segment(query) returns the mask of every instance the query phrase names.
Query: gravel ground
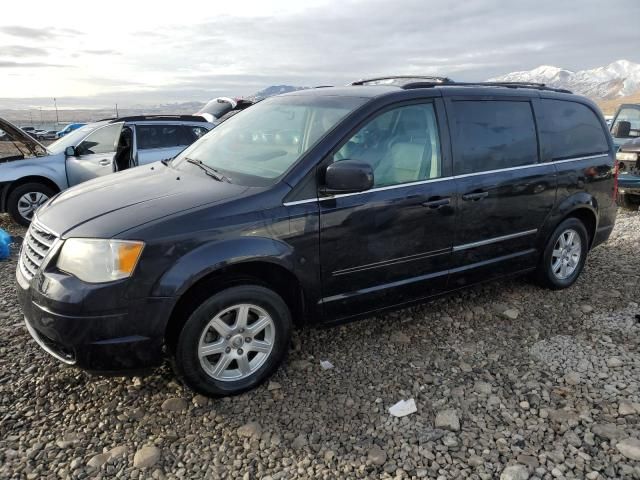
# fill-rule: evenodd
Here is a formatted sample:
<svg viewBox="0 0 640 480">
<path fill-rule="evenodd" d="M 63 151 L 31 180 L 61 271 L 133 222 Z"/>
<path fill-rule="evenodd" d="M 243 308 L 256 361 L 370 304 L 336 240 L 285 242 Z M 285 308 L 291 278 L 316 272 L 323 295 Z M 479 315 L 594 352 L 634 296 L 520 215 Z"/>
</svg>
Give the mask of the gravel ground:
<svg viewBox="0 0 640 480">
<path fill-rule="evenodd" d="M 211 401 L 176 384 L 168 367 L 142 378 L 102 378 L 62 366 L 50 358 L 27 336 L 12 286 L 16 258 L 0 263 L 0 478 L 236 478 L 240 479 L 345 478 L 471 478 L 475 479 L 640 478 L 640 307 L 640 246 L 640 213 L 620 212 L 611 241 L 593 251 L 578 284 L 567 291 L 549 292 L 520 279 L 483 285 L 424 305 L 332 329 L 309 329 L 296 333 L 289 359 L 268 384 L 241 396 Z M 387 409 L 400 400 L 414 398 L 418 412 L 402 418 L 391 417 Z M 320 360 L 329 360 L 335 368 L 322 370 Z M 0 228 L 9 222 L 0 216 Z M 24 232 L 9 226 L 14 235 Z"/>
</svg>

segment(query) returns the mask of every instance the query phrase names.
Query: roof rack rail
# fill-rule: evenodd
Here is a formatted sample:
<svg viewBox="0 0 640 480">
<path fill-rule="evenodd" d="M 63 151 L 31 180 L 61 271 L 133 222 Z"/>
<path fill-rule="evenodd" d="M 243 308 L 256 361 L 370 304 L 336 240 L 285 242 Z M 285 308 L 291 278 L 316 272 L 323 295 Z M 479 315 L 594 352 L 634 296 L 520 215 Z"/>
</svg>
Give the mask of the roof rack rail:
<svg viewBox="0 0 640 480">
<path fill-rule="evenodd" d="M 198 122 L 208 122 L 205 118 L 199 115 L 181 115 L 161 114 L 156 115 L 140 115 L 120 117 L 116 117 L 106 118 L 98 121 L 134 121 L 157 120 L 180 120 Z"/>
<path fill-rule="evenodd" d="M 522 82 L 455 82 L 450 80 L 446 82 L 438 82 L 422 81 L 409 83 L 402 86 L 401 88 L 405 89 L 428 88 L 445 85 L 450 86 L 459 86 L 480 87 L 484 86 L 489 87 L 520 88 L 524 88 L 572 94 L 572 91 L 565 89 L 550 87 L 546 86 L 544 83 Z"/>
<path fill-rule="evenodd" d="M 398 75 L 396 76 L 386 76 L 382 77 L 366 78 L 355 81 L 350 83 L 349 85 L 354 86 L 365 85 L 369 83 L 380 82 L 387 80 L 391 81 L 396 80 L 408 79 L 423 80 L 430 83 L 439 84 L 451 82 L 453 81 L 446 77 L 433 76 L 427 75 Z"/>
</svg>

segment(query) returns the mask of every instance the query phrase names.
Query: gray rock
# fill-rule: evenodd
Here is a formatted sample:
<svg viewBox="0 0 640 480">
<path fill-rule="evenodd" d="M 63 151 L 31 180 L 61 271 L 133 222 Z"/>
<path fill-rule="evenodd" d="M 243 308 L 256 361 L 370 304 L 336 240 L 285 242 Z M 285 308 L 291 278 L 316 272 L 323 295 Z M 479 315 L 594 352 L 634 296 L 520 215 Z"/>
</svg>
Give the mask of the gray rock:
<svg viewBox="0 0 640 480">
<path fill-rule="evenodd" d="M 568 372 L 564 377 L 565 383 L 566 383 L 570 385 L 577 385 L 581 383 L 582 378 L 580 374 L 576 372 Z"/>
<path fill-rule="evenodd" d="M 87 466 L 91 468 L 98 469 L 103 465 L 109 460 L 109 454 L 107 453 L 101 453 L 103 454 L 98 454 L 93 456 L 87 463 Z"/>
<path fill-rule="evenodd" d="M 173 398 L 168 398 L 163 402 L 161 407 L 163 411 L 168 412 L 178 412 L 183 411 L 187 409 L 188 405 L 186 400 L 182 398 L 175 397 Z"/>
<path fill-rule="evenodd" d="M 242 426 L 237 429 L 237 433 L 239 436 L 248 438 L 253 437 L 258 437 L 261 435 L 262 431 L 261 425 L 257 422 L 250 422 Z"/>
<path fill-rule="evenodd" d="M 530 475 L 528 470 L 526 466 L 522 465 L 513 465 L 505 468 L 502 472 L 500 476 L 500 480 L 528 480 Z"/>
<path fill-rule="evenodd" d="M 118 459 L 118 458 L 126 456 L 128 452 L 128 448 L 125 446 L 116 446 L 109 451 L 109 459 Z"/>
<path fill-rule="evenodd" d="M 134 467 L 139 468 L 148 468 L 153 466 L 160 460 L 161 454 L 161 450 L 155 446 L 145 446 L 140 449 L 135 453 L 134 458 Z"/>
<path fill-rule="evenodd" d="M 281 385 L 277 382 L 273 381 L 271 381 L 268 383 L 267 390 L 270 391 L 277 390 L 281 389 Z"/>
<path fill-rule="evenodd" d="M 625 436 L 625 431 L 620 429 L 614 424 L 595 424 L 591 427 L 591 431 L 597 436 L 606 440 L 616 440 L 620 439 Z"/>
<path fill-rule="evenodd" d="M 619 452 L 627 458 L 634 460 L 640 460 L 640 440 L 636 438 L 627 438 L 617 443 L 616 447 Z"/>
<path fill-rule="evenodd" d="M 411 341 L 410 337 L 403 332 L 398 330 L 397 330 L 390 336 L 390 340 L 394 343 L 399 344 L 404 344 L 406 345 L 411 343 Z"/>
<path fill-rule="evenodd" d="M 385 464 L 387 460 L 387 456 L 386 452 L 377 446 L 373 446 L 368 452 L 368 461 L 372 464 L 377 466 L 381 466 Z"/>
<path fill-rule="evenodd" d="M 502 315 L 506 318 L 511 320 L 515 320 L 517 319 L 519 315 L 519 311 L 515 309 L 508 309 L 504 311 L 503 310 Z"/>
<path fill-rule="evenodd" d="M 437 413 L 435 420 L 435 427 L 438 428 L 453 431 L 460 431 L 460 421 L 456 411 L 452 409 L 446 409 L 448 410 L 443 410 Z"/>
<path fill-rule="evenodd" d="M 478 381 L 474 383 L 474 391 L 479 394 L 484 395 L 490 395 L 492 392 L 492 386 L 490 383 Z"/>
<path fill-rule="evenodd" d="M 292 447 L 295 449 L 300 449 L 308 445 L 308 440 L 306 435 L 305 434 L 301 434 L 296 437 L 292 443 Z"/>
<path fill-rule="evenodd" d="M 606 362 L 608 367 L 611 368 L 617 368 L 621 367 L 624 363 L 619 357 L 609 357 Z"/>
</svg>

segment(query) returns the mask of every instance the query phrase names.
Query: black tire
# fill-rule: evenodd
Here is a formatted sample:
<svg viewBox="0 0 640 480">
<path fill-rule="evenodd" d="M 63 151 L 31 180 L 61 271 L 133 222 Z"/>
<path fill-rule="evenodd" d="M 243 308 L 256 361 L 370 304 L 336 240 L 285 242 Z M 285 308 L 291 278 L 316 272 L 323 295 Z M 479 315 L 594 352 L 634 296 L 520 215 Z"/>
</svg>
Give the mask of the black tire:
<svg viewBox="0 0 640 480">
<path fill-rule="evenodd" d="M 536 276 L 539 283 L 544 287 L 556 290 L 567 288 L 574 284 L 584 267 L 589 249 L 589 235 L 583 223 L 578 218 L 570 217 L 560 223 L 548 240 L 536 272 Z M 554 248 L 561 234 L 569 229 L 573 230 L 579 235 L 581 244 L 580 258 L 574 271 L 565 278 L 560 278 L 553 272 L 552 265 L 552 259 Z"/>
<path fill-rule="evenodd" d="M 631 195 L 624 193 L 619 193 L 617 197 L 617 202 L 620 207 L 627 210 L 636 211 L 640 208 L 640 195 Z"/>
<path fill-rule="evenodd" d="M 255 387 L 268 378 L 278 367 L 286 355 L 289 347 L 291 332 L 291 314 L 284 300 L 272 290 L 258 285 L 243 285 L 226 289 L 215 294 L 203 302 L 188 318 L 179 335 L 173 360 L 173 366 L 179 378 L 190 388 L 205 395 L 214 397 L 238 394 Z M 275 334 L 272 350 L 259 368 L 248 377 L 237 380 L 219 380 L 208 374 L 203 367 L 198 356 L 198 348 L 201 336 L 209 321 L 226 308 L 245 303 L 253 304 L 265 310 L 270 316 L 273 322 Z"/>
<path fill-rule="evenodd" d="M 49 198 L 55 195 L 56 191 L 47 185 L 36 182 L 31 182 L 19 186 L 12 190 L 7 199 L 7 211 L 15 222 L 24 226 L 28 226 L 31 222 L 31 218 L 24 217 L 20 212 L 18 207 L 18 203 L 21 197 L 26 194 L 32 192 L 38 194 L 42 194 Z"/>
</svg>

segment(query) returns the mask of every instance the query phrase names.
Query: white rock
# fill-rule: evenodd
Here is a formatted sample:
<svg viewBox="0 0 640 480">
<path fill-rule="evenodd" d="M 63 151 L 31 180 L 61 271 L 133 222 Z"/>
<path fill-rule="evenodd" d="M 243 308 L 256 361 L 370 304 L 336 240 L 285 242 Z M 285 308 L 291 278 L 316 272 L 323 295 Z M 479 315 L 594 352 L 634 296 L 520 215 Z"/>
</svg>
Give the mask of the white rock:
<svg viewBox="0 0 640 480">
<path fill-rule="evenodd" d="M 417 412 L 417 408 L 415 402 L 413 398 L 406 400 L 401 400 L 389 408 L 388 410 L 391 415 L 397 417 L 403 417 L 411 414 Z"/>
<path fill-rule="evenodd" d="M 277 382 L 273 381 L 270 381 L 267 387 L 267 390 L 270 391 L 281 389 L 281 385 Z"/>
<path fill-rule="evenodd" d="M 579 373 L 575 372 L 568 372 L 564 377 L 565 382 L 569 385 L 576 385 L 580 384 L 581 380 L 581 376 Z"/>
<path fill-rule="evenodd" d="M 529 472 L 526 466 L 522 465 L 513 465 L 505 468 L 500 476 L 500 480 L 529 480 Z"/>
<path fill-rule="evenodd" d="M 448 410 L 443 410 L 437 413 L 435 420 L 435 427 L 452 431 L 460 431 L 460 421 L 456 411 L 452 409 L 446 409 Z"/>
<path fill-rule="evenodd" d="M 320 363 L 321 368 L 324 370 L 326 370 L 334 368 L 334 366 L 330 361 L 326 360 L 321 360 Z"/>
<path fill-rule="evenodd" d="M 128 448 L 125 446 L 117 446 L 113 448 L 108 452 L 109 456 L 109 459 L 116 459 L 126 455 L 128 452 Z"/>
<path fill-rule="evenodd" d="M 619 415 L 625 416 L 635 414 L 637 413 L 636 410 L 635 406 L 631 403 L 627 402 L 620 402 L 618 410 Z"/>
<path fill-rule="evenodd" d="M 484 395 L 490 395 L 492 391 L 492 385 L 486 382 L 475 382 L 474 387 L 474 391 L 479 394 Z"/>
<path fill-rule="evenodd" d="M 628 458 L 632 460 L 640 460 L 640 440 L 635 438 L 628 438 L 616 444 L 616 447 L 621 454 Z"/>
<path fill-rule="evenodd" d="M 517 319 L 519 315 L 519 311 L 515 309 L 507 309 L 502 313 L 505 318 L 513 320 Z"/>
</svg>

